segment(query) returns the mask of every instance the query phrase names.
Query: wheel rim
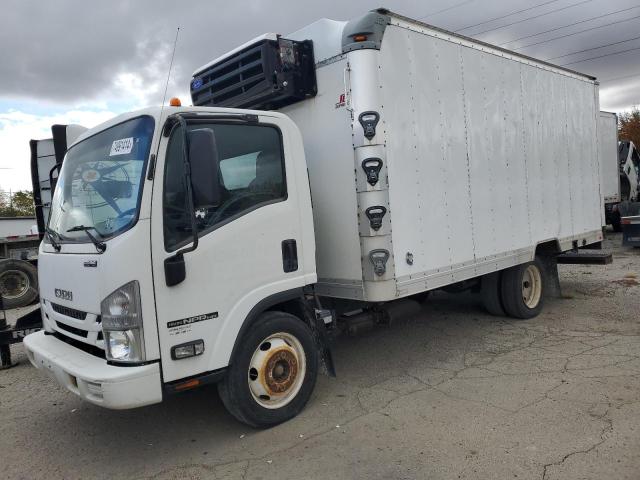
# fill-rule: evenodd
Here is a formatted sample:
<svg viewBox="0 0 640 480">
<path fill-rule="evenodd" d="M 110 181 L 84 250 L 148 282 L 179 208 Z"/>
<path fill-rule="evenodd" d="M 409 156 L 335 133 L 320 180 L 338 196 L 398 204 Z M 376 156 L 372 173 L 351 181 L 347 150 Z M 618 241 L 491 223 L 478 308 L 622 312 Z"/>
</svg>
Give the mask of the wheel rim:
<svg viewBox="0 0 640 480">
<path fill-rule="evenodd" d="M 533 309 L 538 305 L 541 298 L 542 290 L 542 281 L 540 271 L 535 265 L 529 265 L 524 272 L 522 280 L 522 293 L 523 301 L 527 307 Z"/>
<path fill-rule="evenodd" d="M 31 287 L 31 283 L 27 274 L 18 270 L 8 270 L 0 273 L 0 294 L 6 299 L 14 299 L 19 298 L 28 292 Z"/>
<path fill-rule="evenodd" d="M 253 353 L 249 367 L 247 379 L 251 393 L 255 401 L 264 408 L 273 409 L 281 408 L 293 400 L 301 388 L 306 372 L 306 358 L 304 350 L 300 342 L 289 333 L 279 332 L 268 337 L 261 342 Z"/>
</svg>

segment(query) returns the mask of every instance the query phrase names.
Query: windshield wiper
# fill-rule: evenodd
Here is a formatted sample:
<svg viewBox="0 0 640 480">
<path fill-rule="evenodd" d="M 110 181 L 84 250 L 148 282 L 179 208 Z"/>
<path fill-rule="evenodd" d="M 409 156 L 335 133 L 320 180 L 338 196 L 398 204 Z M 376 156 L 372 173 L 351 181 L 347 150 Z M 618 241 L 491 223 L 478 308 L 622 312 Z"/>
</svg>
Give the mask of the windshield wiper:
<svg viewBox="0 0 640 480">
<path fill-rule="evenodd" d="M 95 227 L 80 225 L 71 228 L 66 231 L 69 232 L 84 231 L 87 236 L 91 241 L 94 245 L 96 249 L 99 253 L 103 253 L 106 249 L 106 244 L 100 241 L 93 236 L 88 230 L 96 230 Z"/>
<path fill-rule="evenodd" d="M 61 246 L 54 238 L 54 237 L 58 237 L 59 239 L 59 234 L 48 227 L 45 228 L 45 233 L 55 251 L 58 252 L 61 250 Z"/>
</svg>

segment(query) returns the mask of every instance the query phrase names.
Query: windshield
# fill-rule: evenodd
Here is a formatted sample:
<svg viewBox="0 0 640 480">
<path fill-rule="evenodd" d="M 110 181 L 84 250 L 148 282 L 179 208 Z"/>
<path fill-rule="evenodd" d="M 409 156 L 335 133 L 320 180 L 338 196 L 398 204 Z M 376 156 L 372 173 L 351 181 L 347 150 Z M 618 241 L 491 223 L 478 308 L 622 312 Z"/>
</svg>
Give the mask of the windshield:
<svg viewBox="0 0 640 480">
<path fill-rule="evenodd" d="M 85 230 L 89 229 L 91 233 L 101 239 L 110 238 L 130 228 L 137 220 L 146 163 L 149 154 L 154 128 L 154 119 L 144 115 L 109 128 L 75 145 L 67 153 L 57 183 L 52 203 L 48 228 L 53 234 L 58 242 L 77 242 L 86 243 L 90 241 Z"/>
</svg>

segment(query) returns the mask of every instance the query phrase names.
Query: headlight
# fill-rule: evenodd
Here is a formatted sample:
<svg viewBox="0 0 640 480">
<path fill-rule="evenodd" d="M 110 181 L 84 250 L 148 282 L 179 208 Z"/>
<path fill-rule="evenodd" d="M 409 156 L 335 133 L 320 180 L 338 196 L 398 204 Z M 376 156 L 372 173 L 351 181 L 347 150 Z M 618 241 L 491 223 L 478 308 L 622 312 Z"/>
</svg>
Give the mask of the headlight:
<svg viewBox="0 0 640 480">
<path fill-rule="evenodd" d="M 141 311 L 139 282 L 133 281 L 124 285 L 113 292 L 101 302 L 101 312 L 102 326 L 107 359 L 122 362 L 142 362 L 146 360 L 144 345 L 143 327 Z"/>
</svg>

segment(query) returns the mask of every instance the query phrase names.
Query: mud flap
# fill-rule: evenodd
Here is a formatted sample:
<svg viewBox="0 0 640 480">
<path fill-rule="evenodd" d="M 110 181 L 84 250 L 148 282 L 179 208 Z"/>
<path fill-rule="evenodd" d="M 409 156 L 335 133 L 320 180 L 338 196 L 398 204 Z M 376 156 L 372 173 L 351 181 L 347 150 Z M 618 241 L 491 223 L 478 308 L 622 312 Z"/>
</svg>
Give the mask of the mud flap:
<svg viewBox="0 0 640 480">
<path fill-rule="evenodd" d="M 546 298 L 561 298 L 561 289 L 559 279 L 557 255 L 539 255 L 538 258 L 543 267 L 542 271 L 544 294 Z"/>
<path fill-rule="evenodd" d="M 306 320 L 312 330 L 318 350 L 321 356 L 325 369 L 327 375 L 331 377 L 336 377 L 335 365 L 333 360 L 331 348 L 331 340 L 323 320 L 316 315 L 313 309 L 304 298 L 301 301 L 303 307 Z"/>
</svg>

